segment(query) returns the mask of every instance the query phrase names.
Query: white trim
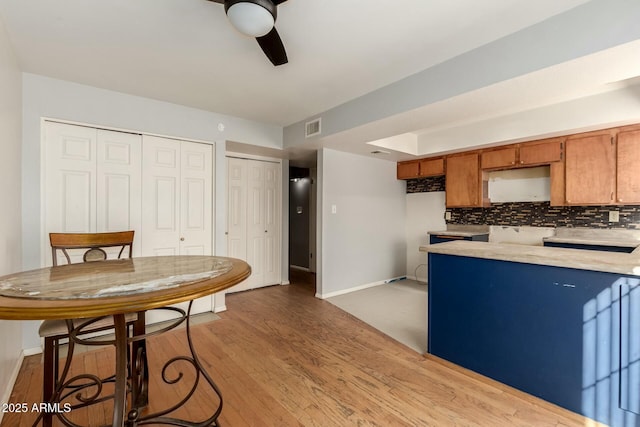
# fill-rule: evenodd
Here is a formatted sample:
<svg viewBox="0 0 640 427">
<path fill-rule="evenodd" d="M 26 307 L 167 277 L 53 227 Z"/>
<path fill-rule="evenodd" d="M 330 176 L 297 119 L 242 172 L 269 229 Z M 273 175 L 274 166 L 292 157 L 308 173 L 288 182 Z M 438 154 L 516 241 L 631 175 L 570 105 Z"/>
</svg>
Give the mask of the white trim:
<svg viewBox="0 0 640 427">
<path fill-rule="evenodd" d="M 387 280 L 384 280 L 370 283 L 356 286 L 351 288 L 346 289 L 332 292 L 324 294 L 316 293 L 315 297 L 322 299 L 327 299 L 332 297 L 341 295 L 377 286 L 386 284 L 390 280 L 394 279 L 389 279 Z"/>
<path fill-rule="evenodd" d="M 223 306 L 219 306 L 215 307 L 214 312 L 215 313 L 217 313 L 227 311 L 227 309 L 226 305 L 221 305 Z"/>
<path fill-rule="evenodd" d="M 282 282 L 281 285 L 290 285 L 290 281 L 288 280 L 286 280 Z"/>
<path fill-rule="evenodd" d="M 0 403 L 1 405 L 8 404 L 20 370 L 25 356 L 25 351 L 22 351 L 19 356 L 14 367 L 6 385 L 3 393 L 2 400 Z M 1 422 L 5 411 L 0 411 L 0 422 Z"/>
<path fill-rule="evenodd" d="M 273 157 L 263 156 L 250 154 L 233 152 L 228 150 L 225 154 L 225 157 L 237 158 L 238 159 L 254 160 L 267 162 L 281 164 L 282 166 L 282 159 L 277 158 Z"/>
<path fill-rule="evenodd" d="M 310 268 L 304 267 L 293 265 L 289 265 L 290 269 L 292 269 L 306 272 L 310 272 L 312 270 L 308 269 Z"/>
<path fill-rule="evenodd" d="M 135 130 L 95 124 L 59 119 L 48 117 L 41 117 L 41 121 L 46 121 L 79 126 L 87 127 L 95 129 L 109 130 L 111 131 L 127 133 L 139 135 L 146 135 L 182 141 L 192 142 L 215 145 L 216 141 L 210 141 L 191 138 L 185 138 L 173 135 L 157 134 L 139 130 Z"/>
<path fill-rule="evenodd" d="M 43 350 L 41 346 L 37 346 L 39 347 L 33 347 L 25 349 L 22 350 L 24 356 L 30 356 L 43 353 Z"/>
</svg>

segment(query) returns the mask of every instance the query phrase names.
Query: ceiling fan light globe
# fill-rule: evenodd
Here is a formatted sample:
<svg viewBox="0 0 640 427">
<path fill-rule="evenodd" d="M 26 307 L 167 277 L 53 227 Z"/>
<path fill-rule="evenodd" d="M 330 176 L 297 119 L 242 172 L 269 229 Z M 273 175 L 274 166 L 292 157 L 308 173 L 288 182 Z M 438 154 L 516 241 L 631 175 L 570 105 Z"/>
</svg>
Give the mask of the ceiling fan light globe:
<svg viewBox="0 0 640 427">
<path fill-rule="evenodd" d="M 263 7 L 257 4 L 249 2 L 238 2 L 229 7 L 226 13 L 232 25 L 240 32 L 248 36 L 255 37 L 262 37 L 271 31 L 275 23 L 275 19 L 271 12 Z"/>
</svg>

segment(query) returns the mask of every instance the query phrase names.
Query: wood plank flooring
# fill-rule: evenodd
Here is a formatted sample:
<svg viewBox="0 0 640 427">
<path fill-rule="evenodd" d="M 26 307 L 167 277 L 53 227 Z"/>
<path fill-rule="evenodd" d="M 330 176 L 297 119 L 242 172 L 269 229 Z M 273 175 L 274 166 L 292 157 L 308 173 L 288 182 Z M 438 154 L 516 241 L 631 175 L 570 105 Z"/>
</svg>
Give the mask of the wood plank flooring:
<svg viewBox="0 0 640 427">
<path fill-rule="evenodd" d="M 327 302 L 313 297 L 313 287 L 291 284 L 226 295 L 227 312 L 220 313 L 221 320 L 193 326 L 192 333 L 201 359 L 222 391 L 224 402 L 220 423 L 227 427 L 261 426 L 446 426 L 453 425 L 476 426 L 583 426 L 596 424 L 577 415 L 449 364 L 422 356 Z M 174 331 L 148 340 L 152 372 L 151 409 L 158 409 L 176 400 L 184 388 L 164 384 L 157 374 L 162 363 L 187 345 L 183 331 Z M 38 355 L 25 359 L 10 401 L 30 404 L 40 401 L 42 372 Z M 113 361 L 113 352 L 108 348 L 77 355 L 77 369 L 99 369 L 103 375 Z M 78 414 L 78 421 L 94 426 L 106 423 L 111 414 L 110 403 Z M 200 419 L 216 399 L 207 392 L 180 413 Z M 36 414 L 14 414 L 6 413 L 0 427 L 30 426 Z M 188 376 L 188 367 L 179 368 Z M 169 375 L 178 375 L 178 369 L 172 370 Z"/>
</svg>

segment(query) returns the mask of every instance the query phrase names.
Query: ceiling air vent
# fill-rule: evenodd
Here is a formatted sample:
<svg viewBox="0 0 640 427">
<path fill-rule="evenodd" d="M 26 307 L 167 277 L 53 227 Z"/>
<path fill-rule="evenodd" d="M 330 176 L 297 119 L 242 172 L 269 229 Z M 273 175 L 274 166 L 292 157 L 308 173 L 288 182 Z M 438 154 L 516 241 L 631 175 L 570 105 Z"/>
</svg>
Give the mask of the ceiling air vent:
<svg viewBox="0 0 640 427">
<path fill-rule="evenodd" d="M 307 138 L 318 135 L 321 133 L 321 118 L 320 118 L 310 121 L 305 124 L 305 138 Z"/>
</svg>

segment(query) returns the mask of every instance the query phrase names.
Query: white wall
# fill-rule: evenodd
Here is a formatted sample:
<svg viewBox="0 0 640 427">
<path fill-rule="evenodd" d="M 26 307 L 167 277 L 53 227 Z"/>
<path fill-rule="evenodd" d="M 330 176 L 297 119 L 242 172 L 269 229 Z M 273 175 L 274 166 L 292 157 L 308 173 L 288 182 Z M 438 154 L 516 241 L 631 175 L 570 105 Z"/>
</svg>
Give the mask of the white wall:
<svg viewBox="0 0 640 427">
<path fill-rule="evenodd" d="M 405 195 L 405 183 L 396 179 L 396 163 L 327 149 L 319 151 L 318 172 L 319 187 L 318 226 L 322 250 L 321 256 L 318 260 L 317 291 L 320 297 L 324 298 L 406 274 Z M 332 205 L 337 210 L 332 214 Z"/>
<path fill-rule="evenodd" d="M 418 248 L 429 243 L 428 231 L 438 231 L 446 229 L 446 223 L 444 219 L 445 207 L 445 191 L 437 192 L 415 193 L 406 194 L 406 209 L 407 219 L 406 224 L 407 256 L 407 277 L 425 282 L 427 281 L 427 254 L 423 252 L 419 252 Z"/>
<path fill-rule="evenodd" d="M 212 142 L 216 142 L 215 235 L 216 254 L 226 255 L 225 229 L 226 219 L 226 190 L 225 141 L 233 141 L 277 149 L 282 149 L 282 128 L 173 104 L 49 78 L 33 74 L 23 73 L 23 123 L 22 154 L 23 176 L 22 201 L 24 230 L 22 243 L 23 268 L 40 268 L 41 256 L 41 226 L 40 222 L 41 200 L 40 186 L 41 182 L 41 118 L 46 117 L 120 129 Z M 40 346 L 37 332 L 38 322 L 25 322 L 23 328 L 23 348 L 32 348 Z M 224 131 L 218 131 L 218 123 L 224 123 Z"/>
<path fill-rule="evenodd" d="M 14 55 L 3 23 L 0 18 L 0 95 L 0 144 L 1 148 L 0 163 L 0 199 L 3 207 L 0 216 L 0 277 L 22 269 L 21 245 L 21 184 L 20 180 L 21 136 L 21 118 L 22 106 L 21 95 L 22 79 L 17 60 Z M 7 403 L 21 359 L 21 341 L 15 337 L 21 335 L 21 322 L 15 321 L 0 320 L 0 381 L 0 403 Z M 0 412 L 0 421 L 3 413 Z"/>
</svg>

